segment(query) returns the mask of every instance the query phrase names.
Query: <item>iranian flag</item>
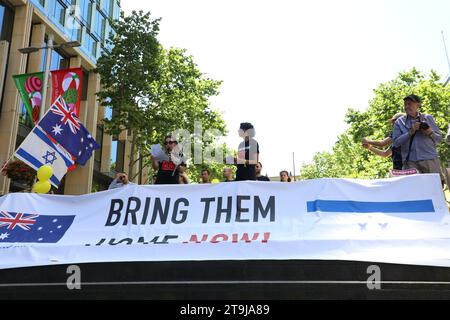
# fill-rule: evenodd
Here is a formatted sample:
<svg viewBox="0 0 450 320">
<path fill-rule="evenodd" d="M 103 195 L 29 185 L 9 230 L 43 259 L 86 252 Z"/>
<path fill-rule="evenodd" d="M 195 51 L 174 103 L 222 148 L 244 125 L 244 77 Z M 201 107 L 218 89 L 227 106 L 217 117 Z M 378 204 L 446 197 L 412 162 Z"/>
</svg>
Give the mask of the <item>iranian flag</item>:
<svg viewBox="0 0 450 320">
<path fill-rule="evenodd" d="M 13 79 L 18 90 L 21 96 L 26 109 L 30 117 L 33 121 L 35 125 L 39 120 L 40 109 L 42 101 L 42 95 L 44 72 L 40 72 L 38 73 L 34 73 L 18 75 L 14 75 Z"/>
<path fill-rule="evenodd" d="M 72 68 L 70 69 L 56 70 L 51 72 L 52 76 L 52 104 L 60 96 L 62 96 L 64 100 L 69 107 L 71 111 L 75 113 L 77 117 L 79 117 L 80 105 L 81 100 L 82 78 L 82 68 Z"/>
</svg>

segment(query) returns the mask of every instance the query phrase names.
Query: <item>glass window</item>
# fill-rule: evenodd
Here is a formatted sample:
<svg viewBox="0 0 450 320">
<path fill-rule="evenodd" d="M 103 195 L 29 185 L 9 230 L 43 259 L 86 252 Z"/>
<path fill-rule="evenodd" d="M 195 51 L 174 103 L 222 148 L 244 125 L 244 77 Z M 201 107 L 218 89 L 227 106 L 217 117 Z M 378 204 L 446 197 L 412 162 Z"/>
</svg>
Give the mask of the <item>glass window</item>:
<svg viewBox="0 0 450 320">
<path fill-rule="evenodd" d="M 87 25 L 90 30 L 92 26 L 92 14 L 94 6 L 95 5 L 91 2 L 89 2 L 88 7 L 87 24 Z"/>
<path fill-rule="evenodd" d="M 86 33 L 85 37 L 84 38 L 85 42 L 84 45 L 87 50 L 91 55 L 95 57 L 97 53 L 97 43 L 96 41 L 91 34 Z"/>
<path fill-rule="evenodd" d="M 58 52 L 54 50 L 52 50 L 51 60 L 50 65 L 50 70 L 56 70 L 61 69 L 68 68 L 69 62 L 69 60 Z M 47 53 L 46 49 L 43 50 L 41 65 L 41 71 L 44 71 L 46 63 Z"/>
<path fill-rule="evenodd" d="M 70 26 L 69 23 L 66 25 L 66 28 L 68 32 L 69 38 L 70 36 L 71 41 L 77 41 L 81 42 L 82 34 L 82 27 L 80 23 L 76 20 L 74 19 L 70 19 Z"/>
<path fill-rule="evenodd" d="M 98 43 L 95 41 L 94 41 L 92 46 L 91 51 L 90 50 L 92 56 L 97 57 L 97 53 Z"/>
<path fill-rule="evenodd" d="M 115 20 L 119 20 L 120 16 L 120 7 L 118 2 L 113 0 L 113 19 Z"/>
<path fill-rule="evenodd" d="M 68 59 L 67 59 L 59 53 L 53 49 L 51 57 L 50 70 L 54 70 L 63 69 L 68 67 Z"/>
<path fill-rule="evenodd" d="M 111 16 L 111 0 L 103 0 L 102 3 L 102 9 L 105 14 L 109 17 Z"/>
<path fill-rule="evenodd" d="M 95 12 L 95 20 L 94 24 L 95 24 L 93 29 L 97 36 L 101 38 L 102 33 L 102 29 L 104 25 L 103 20 L 104 22 L 104 18 L 101 13 L 97 10 Z"/>
<path fill-rule="evenodd" d="M 79 3 L 80 17 L 82 21 L 83 22 L 88 25 L 90 24 L 91 19 L 90 15 L 92 11 L 92 4 L 90 0 L 79 0 Z"/>
<path fill-rule="evenodd" d="M 0 40 L 6 40 L 9 42 L 11 41 L 13 22 L 14 18 L 14 14 L 13 10 L 0 3 Z"/>
<path fill-rule="evenodd" d="M 65 18 L 65 13 L 66 7 L 62 3 L 58 1 L 54 1 L 53 4 L 53 6 L 49 9 L 51 9 L 51 13 L 52 15 L 55 19 L 57 21 L 63 26 L 64 26 Z"/>
<path fill-rule="evenodd" d="M 106 33 L 106 27 L 107 23 L 106 25 L 107 20 L 106 19 L 102 19 L 101 34 L 100 33 L 101 42 L 103 43 L 105 39 Z"/>
</svg>

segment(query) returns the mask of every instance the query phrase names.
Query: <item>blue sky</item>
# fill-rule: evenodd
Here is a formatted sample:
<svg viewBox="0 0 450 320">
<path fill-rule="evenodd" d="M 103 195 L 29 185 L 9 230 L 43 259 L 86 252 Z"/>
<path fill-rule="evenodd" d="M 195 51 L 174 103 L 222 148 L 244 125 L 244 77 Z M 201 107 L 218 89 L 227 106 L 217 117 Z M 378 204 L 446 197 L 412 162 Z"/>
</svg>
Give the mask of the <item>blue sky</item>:
<svg viewBox="0 0 450 320">
<path fill-rule="evenodd" d="M 444 77 L 449 73 L 441 33 L 446 32 L 450 46 L 450 2 L 442 0 L 316 0 L 312 1 L 278 0 L 156 0 L 149 1 L 122 0 L 122 7 L 128 14 L 132 10 L 151 11 L 153 16 L 162 18 L 159 40 L 167 47 L 172 46 L 186 48 L 194 57 L 201 70 L 209 76 L 224 81 L 220 95 L 212 100 L 212 107 L 223 112 L 230 134 L 226 140 L 231 147 L 237 147 L 240 139 L 235 135 L 240 122 L 252 122 L 255 126 L 265 172 L 272 176 L 285 169 L 292 172 L 292 153 L 295 152 L 297 173 L 302 162 L 310 162 L 315 152 L 330 150 L 339 134 L 345 131 L 344 114 L 349 107 L 365 109 L 373 95 L 373 90 L 379 84 L 393 79 L 399 72 L 415 67 L 425 72 L 434 69 Z"/>
</svg>

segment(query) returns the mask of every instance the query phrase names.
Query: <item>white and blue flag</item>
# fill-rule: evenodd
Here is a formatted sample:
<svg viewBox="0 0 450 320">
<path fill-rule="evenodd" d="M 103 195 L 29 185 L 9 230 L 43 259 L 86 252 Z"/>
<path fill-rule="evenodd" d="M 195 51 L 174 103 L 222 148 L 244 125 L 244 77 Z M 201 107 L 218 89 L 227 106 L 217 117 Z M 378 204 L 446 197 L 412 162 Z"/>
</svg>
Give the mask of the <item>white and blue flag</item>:
<svg viewBox="0 0 450 320">
<path fill-rule="evenodd" d="M 53 169 L 53 175 L 50 180 L 51 184 L 57 188 L 59 185 L 62 179 L 69 169 L 74 163 L 70 154 L 60 146 L 53 143 L 44 131 L 37 125 L 26 138 L 17 150 L 14 156 L 23 161 L 31 167 L 37 170 L 44 165 L 50 165 Z"/>
</svg>

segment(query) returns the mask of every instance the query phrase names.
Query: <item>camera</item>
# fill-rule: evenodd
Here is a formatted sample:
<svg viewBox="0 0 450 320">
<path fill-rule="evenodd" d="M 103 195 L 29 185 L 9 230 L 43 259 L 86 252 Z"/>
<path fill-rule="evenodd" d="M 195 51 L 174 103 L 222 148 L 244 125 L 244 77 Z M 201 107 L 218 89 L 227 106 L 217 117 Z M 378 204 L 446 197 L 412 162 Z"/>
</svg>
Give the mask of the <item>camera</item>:
<svg viewBox="0 0 450 320">
<path fill-rule="evenodd" d="M 427 130 L 431 127 L 425 122 L 420 122 L 420 129 L 423 130 Z"/>
</svg>

